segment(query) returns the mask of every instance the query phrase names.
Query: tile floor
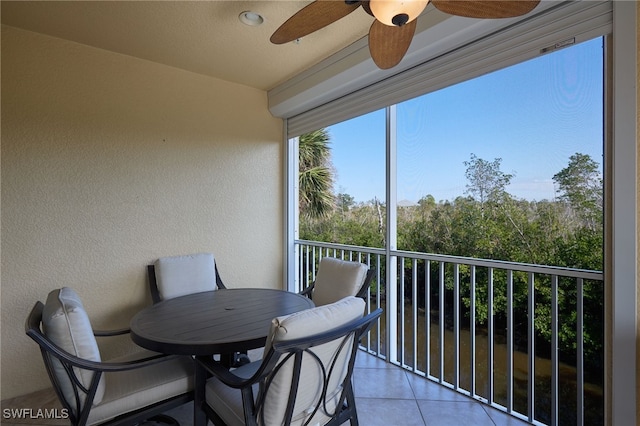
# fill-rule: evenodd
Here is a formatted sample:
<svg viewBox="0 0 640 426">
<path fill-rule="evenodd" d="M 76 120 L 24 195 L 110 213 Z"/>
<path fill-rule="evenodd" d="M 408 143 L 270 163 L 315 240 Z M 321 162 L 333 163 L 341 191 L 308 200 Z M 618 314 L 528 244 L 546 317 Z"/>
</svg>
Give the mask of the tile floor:
<svg viewBox="0 0 640 426">
<path fill-rule="evenodd" d="M 373 356 L 359 353 L 354 373 L 354 388 L 360 426 L 515 426 L 529 424 L 502 412 L 484 405 L 465 396 L 389 364 Z M 1 402 L 4 409 L 9 406 L 51 408 L 59 405 L 51 389 Z M 184 426 L 192 425 L 193 414 L 192 402 L 167 412 Z M 51 426 L 69 424 L 65 421 L 9 421 L 3 418 L 0 422 L 3 426 L 32 424 Z"/>
<path fill-rule="evenodd" d="M 353 380 L 359 421 L 360 426 L 515 426 L 528 424 L 505 413 L 482 404 L 456 392 L 384 362 L 376 357 L 361 353 L 357 359 Z M 184 425 L 192 424 L 192 405 L 188 404 L 167 413 Z"/>
</svg>

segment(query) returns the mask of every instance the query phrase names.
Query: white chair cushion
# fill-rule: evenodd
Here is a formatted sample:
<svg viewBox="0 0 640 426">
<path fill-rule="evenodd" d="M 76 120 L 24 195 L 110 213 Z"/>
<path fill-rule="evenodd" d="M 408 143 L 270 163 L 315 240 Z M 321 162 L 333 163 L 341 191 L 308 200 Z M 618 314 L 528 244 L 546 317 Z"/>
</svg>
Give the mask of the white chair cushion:
<svg viewBox="0 0 640 426">
<path fill-rule="evenodd" d="M 215 270 L 215 262 L 213 254 L 209 253 L 196 254 L 180 256 L 164 257 L 157 260 L 154 265 L 157 285 L 161 299 L 165 300 L 185 295 L 207 291 L 216 290 L 217 288 Z"/>
<path fill-rule="evenodd" d="M 358 291 L 364 282 L 368 269 L 367 265 L 358 262 L 346 261 L 331 257 L 325 257 L 321 259 L 315 281 L 312 298 L 315 305 L 319 306 L 335 302 L 347 296 L 355 296 Z"/>
<path fill-rule="evenodd" d="M 193 390 L 193 360 L 189 357 L 180 357 L 146 367 L 121 372 L 109 373 L 103 373 L 106 384 L 106 390 L 100 404 L 93 407 L 90 412 L 88 423 L 90 425 L 104 422 L 124 413 L 159 402 L 171 397 L 180 395 Z M 146 350 L 134 354 L 107 360 L 111 362 L 123 362 L 150 356 L 154 353 Z"/>
<path fill-rule="evenodd" d="M 275 318 L 272 322 L 264 353 L 266 354 L 274 342 L 285 341 L 313 335 L 335 328 L 362 317 L 364 313 L 365 303 L 361 298 L 347 297 L 335 303 L 302 311 L 289 315 Z M 244 425 L 243 405 L 240 390 L 228 387 L 214 377 L 207 381 L 205 398 L 207 403 L 230 426 L 239 426 Z M 296 406 L 292 420 L 292 425 L 301 425 L 307 421 L 310 414 L 305 410 L 318 400 L 321 390 L 321 374 L 316 363 L 306 356 L 303 360 L 302 373 L 297 395 Z M 264 407 L 265 425 L 281 424 L 286 407 L 293 370 L 293 360 L 289 360 L 279 371 L 268 392 Z M 349 342 L 341 352 L 328 388 L 327 409 L 331 412 L 336 409 L 337 403 L 342 391 L 341 383 L 347 370 L 351 346 Z M 331 365 L 326 359 L 331 359 L 340 343 L 339 341 L 315 347 L 313 351 L 322 358 L 326 365 Z M 262 361 L 256 361 L 233 370 L 234 374 L 244 378 L 250 377 L 260 365 Z M 323 413 L 321 408 L 311 419 L 310 425 L 322 425 L 330 418 Z M 257 396 L 258 387 L 254 386 L 254 396 Z"/>
<path fill-rule="evenodd" d="M 79 297 L 75 291 L 67 287 L 51 291 L 48 296 L 44 307 L 42 321 L 44 334 L 54 343 L 66 351 L 80 358 L 87 360 L 100 362 L 101 358 L 98 346 L 87 314 Z M 73 388 L 66 372 L 61 364 L 54 358 L 53 365 L 55 374 L 58 380 L 65 399 L 73 404 L 74 398 Z M 85 388 L 90 386 L 92 371 L 75 369 L 78 378 Z M 94 404 L 99 404 L 103 397 L 105 390 L 105 382 L 101 379 L 94 398 Z"/>
</svg>

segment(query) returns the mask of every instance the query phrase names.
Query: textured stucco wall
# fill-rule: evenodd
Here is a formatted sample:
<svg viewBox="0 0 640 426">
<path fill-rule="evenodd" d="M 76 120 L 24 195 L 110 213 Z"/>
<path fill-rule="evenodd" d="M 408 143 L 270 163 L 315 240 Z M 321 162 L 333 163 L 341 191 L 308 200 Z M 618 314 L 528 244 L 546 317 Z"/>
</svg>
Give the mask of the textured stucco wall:
<svg viewBox="0 0 640 426">
<path fill-rule="evenodd" d="M 35 300 L 44 300 L 50 290 L 64 285 L 77 289 L 96 328 L 125 327 L 133 314 L 149 302 L 145 266 L 159 256 L 206 251 L 214 251 L 223 279 L 229 287 L 257 286 L 282 287 L 283 283 L 283 169 L 282 122 L 268 114 L 266 92 L 145 61 L 9 27 L 2 26 L 2 128 L 1 184 L 2 188 L 2 237 L 1 328 L 2 400 L 50 386 L 37 347 L 24 333 L 24 321 Z M 120 342 L 118 352 L 125 351 L 126 342 Z"/>
</svg>

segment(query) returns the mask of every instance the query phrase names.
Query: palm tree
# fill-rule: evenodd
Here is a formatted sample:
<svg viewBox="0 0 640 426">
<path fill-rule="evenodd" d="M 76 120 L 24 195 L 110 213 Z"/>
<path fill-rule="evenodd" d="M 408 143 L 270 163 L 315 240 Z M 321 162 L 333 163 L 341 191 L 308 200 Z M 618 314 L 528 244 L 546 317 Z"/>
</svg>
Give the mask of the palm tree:
<svg viewBox="0 0 640 426">
<path fill-rule="evenodd" d="M 311 219 L 327 217 L 333 210 L 335 205 L 335 198 L 332 191 L 334 179 L 334 174 L 330 156 L 330 137 L 325 128 L 308 133 L 299 136 L 299 207 L 301 216 Z"/>
</svg>

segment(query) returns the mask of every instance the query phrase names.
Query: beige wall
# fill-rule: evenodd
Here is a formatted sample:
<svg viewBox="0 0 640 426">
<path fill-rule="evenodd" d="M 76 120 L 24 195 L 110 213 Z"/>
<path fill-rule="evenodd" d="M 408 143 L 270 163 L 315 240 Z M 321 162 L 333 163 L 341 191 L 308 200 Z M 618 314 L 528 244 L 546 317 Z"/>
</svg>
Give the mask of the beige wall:
<svg viewBox="0 0 640 426">
<path fill-rule="evenodd" d="M 160 256 L 213 250 L 223 279 L 229 287 L 256 286 L 282 287 L 283 281 L 283 169 L 282 122 L 268 114 L 266 92 L 145 61 L 25 31 L 2 26 L 2 145 L 1 168 L 2 176 L 1 389 L 2 400 L 50 386 L 35 343 L 24 334 L 24 321 L 35 300 L 44 300 L 51 289 L 67 285 L 78 290 L 96 328 L 127 326 L 131 315 L 150 302 L 144 266 Z"/>
</svg>

